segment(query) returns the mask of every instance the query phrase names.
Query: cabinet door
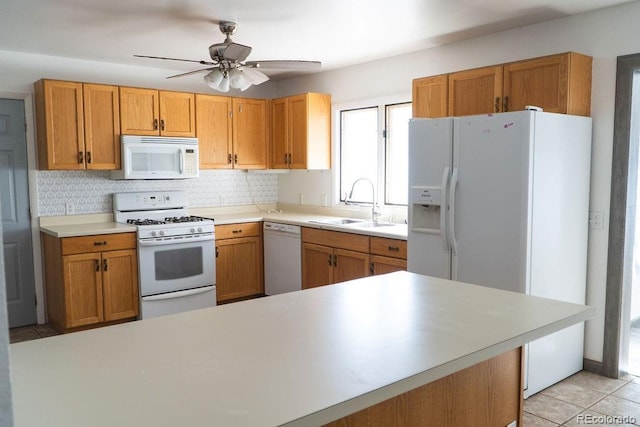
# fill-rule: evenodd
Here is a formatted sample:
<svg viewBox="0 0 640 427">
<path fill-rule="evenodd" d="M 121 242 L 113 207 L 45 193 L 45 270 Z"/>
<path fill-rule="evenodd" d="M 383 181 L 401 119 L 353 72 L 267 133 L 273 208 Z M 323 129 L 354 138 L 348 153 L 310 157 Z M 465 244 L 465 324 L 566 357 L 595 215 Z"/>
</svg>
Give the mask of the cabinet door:
<svg viewBox="0 0 640 427">
<path fill-rule="evenodd" d="M 371 258 L 372 274 L 375 275 L 388 273 L 398 271 L 407 271 L 407 261 L 404 259 L 402 259 L 372 255 Z"/>
<path fill-rule="evenodd" d="M 266 100 L 255 99 L 233 98 L 233 125 L 234 167 L 244 169 L 265 169 L 267 164 L 267 151 Z"/>
<path fill-rule="evenodd" d="M 119 92 L 117 86 L 90 84 L 83 84 L 85 147 L 85 161 L 87 169 L 106 170 L 120 169 L 121 159 L 120 150 L 120 125 Z"/>
<path fill-rule="evenodd" d="M 412 101 L 413 117 L 430 118 L 435 118 L 446 117 L 448 114 L 448 75 L 443 75 L 433 76 L 413 80 L 412 89 Z"/>
<path fill-rule="evenodd" d="M 334 249 L 334 270 L 333 283 L 337 283 L 349 280 L 365 277 L 369 275 L 370 257 L 368 253 L 364 253 L 339 249 Z"/>
<path fill-rule="evenodd" d="M 153 89 L 145 89 L 126 87 L 120 87 L 120 114 L 121 134 L 144 135 L 159 135 L 159 108 L 158 91 Z"/>
<path fill-rule="evenodd" d="M 502 65 L 500 65 L 453 73 L 449 75 L 449 116 L 459 116 L 494 113 L 502 111 Z"/>
<path fill-rule="evenodd" d="M 289 151 L 290 155 L 289 162 L 289 167 L 293 169 L 307 169 L 308 152 L 307 152 L 309 133 L 308 129 L 310 118 L 308 112 L 308 96 L 304 94 L 295 96 L 289 97 L 289 109 L 288 113 L 289 131 Z"/>
<path fill-rule="evenodd" d="M 83 96 L 81 83 L 49 80 L 41 80 L 35 83 L 35 94 L 37 129 L 38 147 L 38 169 L 59 170 L 76 170 L 85 168 L 84 159 L 84 150 Z"/>
<path fill-rule="evenodd" d="M 333 283 L 333 249 L 325 246 L 308 243 L 303 243 L 302 250 L 302 289 L 306 289 L 326 285 Z"/>
<path fill-rule="evenodd" d="M 331 96 L 327 94 L 315 93 L 308 93 L 303 95 L 295 96 L 290 98 L 290 112 L 289 117 L 291 124 L 290 142 L 292 155 L 291 167 L 301 169 L 331 169 Z M 306 144 L 303 151 L 298 152 L 302 143 Z M 301 127 L 297 122 L 301 122 L 305 125 Z"/>
<path fill-rule="evenodd" d="M 530 105 L 541 107 L 545 111 L 589 116 L 590 112 L 591 96 L 591 58 L 586 56 L 574 53 L 561 54 L 507 64 L 504 67 L 504 95 L 506 111 L 516 111 L 523 110 L 525 106 Z"/>
<path fill-rule="evenodd" d="M 100 252 L 86 254 L 68 255 L 63 257 L 63 270 L 66 317 L 66 328 L 70 328 L 94 324 L 103 321 L 103 296 L 101 262 Z"/>
<path fill-rule="evenodd" d="M 290 152 L 289 143 L 288 98 L 279 98 L 271 101 L 271 134 L 270 167 L 276 169 L 283 169 L 289 167 L 289 160 L 288 156 Z"/>
<path fill-rule="evenodd" d="M 196 108 L 196 135 L 198 138 L 199 147 L 200 167 L 203 169 L 223 169 L 232 167 L 232 122 L 231 118 L 232 104 L 230 97 L 196 94 L 195 96 Z"/>
<path fill-rule="evenodd" d="M 139 310 L 139 300 L 137 258 L 136 249 L 129 250 L 111 251 L 102 253 L 102 262 L 101 267 L 103 276 L 104 310 L 104 319 L 107 321 L 138 317 Z"/>
<path fill-rule="evenodd" d="M 263 271 L 262 240 L 259 236 L 243 238 L 220 240 L 216 241 L 216 280 L 217 298 L 219 302 L 243 297 L 264 294 Z"/>
<path fill-rule="evenodd" d="M 160 119 L 160 135 L 166 136 L 187 137 L 194 137 L 196 134 L 195 121 L 195 98 L 194 93 L 166 91 L 159 91 L 159 97 Z"/>
</svg>

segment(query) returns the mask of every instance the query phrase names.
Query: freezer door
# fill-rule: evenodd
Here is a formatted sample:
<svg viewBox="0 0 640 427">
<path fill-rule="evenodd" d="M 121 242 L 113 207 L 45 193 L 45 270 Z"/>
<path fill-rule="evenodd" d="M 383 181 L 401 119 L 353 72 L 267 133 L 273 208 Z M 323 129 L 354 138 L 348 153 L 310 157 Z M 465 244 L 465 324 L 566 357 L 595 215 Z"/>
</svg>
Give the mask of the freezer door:
<svg viewBox="0 0 640 427">
<path fill-rule="evenodd" d="M 412 119 L 409 123 L 409 196 L 408 219 L 408 271 L 448 279 L 450 278 L 450 249 L 447 238 L 447 220 L 448 190 L 451 167 L 453 118 L 443 118 L 439 119 Z"/>
<path fill-rule="evenodd" d="M 453 168 L 450 189 L 450 218 L 452 249 L 452 279 L 517 292 L 526 292 L 528 205 L 530 194 L 530 170 L 531 112 L 515 112 L 492 115 L 461 117 L 454 120 Z"/>
</svg>

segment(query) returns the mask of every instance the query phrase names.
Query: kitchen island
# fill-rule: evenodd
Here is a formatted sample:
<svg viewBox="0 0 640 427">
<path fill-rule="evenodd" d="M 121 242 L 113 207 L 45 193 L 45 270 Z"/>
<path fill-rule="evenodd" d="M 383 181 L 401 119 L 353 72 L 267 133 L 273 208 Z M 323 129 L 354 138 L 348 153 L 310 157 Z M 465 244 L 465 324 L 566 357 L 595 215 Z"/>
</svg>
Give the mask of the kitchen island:
<svg viewBox="0 0 640 427">
<path fill-rule="evenodd" d="M 325 424 L 369 408 L 378 408 L 376 414 L 383 414 L 394 398 L 444 380 L 442 404 L 456 413 L 464 413 L 464 402 L 456 397 L 469 394 L 466 385 L 456 389 L 456 375 L 473 376 L 475 367 L 490 363 L 477 377 L 490 387 L 489 399 L 507 398 L 516 405 L 507 423 L 521 417 L 522 401 L 519 346 L 594 316 L 593 308 L 403 272 L 398 272 L 308 290 L 16 344 L 10 345 L 14 412 L 17 426 L 50 425 L 137 425 L 189 425 L 304 426 Z M 424 405 L 412 405 L 409 419 L 428 419 Z M 504 394 L 494 380 L 509 384 Z M 489 402 L 485 408 L 504 406 L 499 402 Z M 453 404 L 447 400 L 453 389 Z"/>
</svg>

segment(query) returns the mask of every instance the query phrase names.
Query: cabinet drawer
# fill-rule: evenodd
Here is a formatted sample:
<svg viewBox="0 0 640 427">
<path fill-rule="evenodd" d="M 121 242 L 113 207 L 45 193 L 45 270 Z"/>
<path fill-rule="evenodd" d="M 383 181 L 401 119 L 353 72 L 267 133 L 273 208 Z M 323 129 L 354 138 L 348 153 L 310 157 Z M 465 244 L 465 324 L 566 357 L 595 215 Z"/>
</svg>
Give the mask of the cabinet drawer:
<svg viewBox="0 0 640 427">
<path fill-rule="evenodd" d="M 370 250 L 371 254 L 380 255 L 394 258 L 407 259 L 407 242 L 403 240 L 375 237 L 371 237 L 371 246 Z"/>
<path fill-rule="evenodd" d="M 356 251 L 360 252 L 369 253 L 369 236 L 360 235 L 351 233 L 331 231 L 315 229 L 314 228 L 302 227 L 302 238 L 303 242 L 313 243 L 330 247 Z"/>
<path fill-rule="evenodd" d="M 240 223 L 225 225 L 215 225 L 215 234 L 216 240 L 242 237 L 261 236 L 261 223 L 257 222 L 250 223 Z"/>
<path fill-rule="evenodd" d="M 126 249 L 135 249 L 137 244 L 136 233 L 123 233 L 100 235 L 95 235 L 75 237 L 70 237 L 62 238 L 62 255 L 76 254 L 81 253 L 97 252 Z"/>
</svg>

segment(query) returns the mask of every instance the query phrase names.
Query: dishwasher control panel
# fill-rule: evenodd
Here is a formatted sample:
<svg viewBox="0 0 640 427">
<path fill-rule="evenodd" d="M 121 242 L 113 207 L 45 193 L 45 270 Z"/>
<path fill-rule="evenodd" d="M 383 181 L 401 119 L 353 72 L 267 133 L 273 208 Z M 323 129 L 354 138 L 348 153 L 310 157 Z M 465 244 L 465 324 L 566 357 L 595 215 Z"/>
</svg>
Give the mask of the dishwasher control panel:
<svg viewBox="0 0 640 427">
<path fill-rule="evenodd" d="M 300 226 L 287 224 L 267 222 L 264 222 L 263 229 L 265 231 L 274 231 L 279 232 L 296 234 L 300 234 Z"/>
</svg>

